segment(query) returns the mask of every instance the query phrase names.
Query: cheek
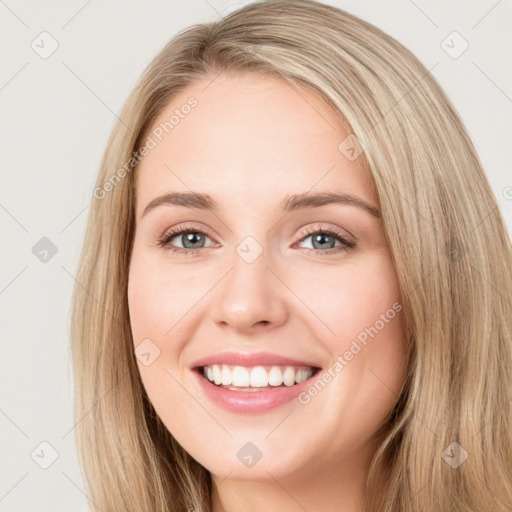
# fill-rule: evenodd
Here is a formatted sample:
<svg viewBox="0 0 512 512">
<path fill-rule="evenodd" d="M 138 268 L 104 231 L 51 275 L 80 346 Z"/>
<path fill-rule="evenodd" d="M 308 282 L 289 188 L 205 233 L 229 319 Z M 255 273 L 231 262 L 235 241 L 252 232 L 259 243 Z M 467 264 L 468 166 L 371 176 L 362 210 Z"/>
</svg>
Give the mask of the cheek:
<svg viewBox="0 0 512 512">
<path fill-rule="evenodd" d="M 176 335 L 180 328 L 180 319 L 184 318 L 191 306 L 198 301 L 201 293 L 196 279 L 193 275 L 187 276 L 187 270 L 181 271 L 154 263 L 148 258 L 144 259 L 135 253 L 131 260 L 128 288 L 128 299 L 132 332 L 135 345 L 145 338 L 154 338 L 155 343 L 162 344 L 164 340 L 172 337 L 179 339 Z"/>
<path fill-rule="evenodd" d="M 306 305 L 311 314 L 311 325 L 317 325 L 318 338 L 333 355 L 347 349 L 350 341 L 360 335 L 363 339 L 365 330 L 378 322 L 377 327 L 382 326 L 381 315 L 386 313 L 395 303 L 399 303 L 400 297 L 396 275 L 389 254 L 382 252 L 375 252 L 338 266 L 333 266 L 316 273 L 308 273 L 314 277 L 305 280 L 303 275 L 298 275 L 293 285 L 293 289 Z M 391 324 L 400 324 L 400 322 L 389 322 L 384 330 L 389 332 Z M 401 332 L 401 325 L 394 325 L 393 328 L 397 334 Z"/>
<path fill-rule="evenodd" d="M 405 338 L 402 307 L 396 275 L 390 257 L 383 253 L 374 253 L 354 263 L 315 275 L 315 285 L 301 291 L 314 315 L 316 339 L 331 355 L 330 375 L 324 376 L 328 382 L 321 392 L 311 389 L 311 400 L 319 404 L 337 404 L 336 408 L 327 408 L 322 413 L 324 420 L 335 428 L 339 424 L 340 416 L 353 419 L 354 432 L 364 432 L 369 436 L 390 411 L 394 404 L 404 380 L 407 363 L 407 347 Z"/>
<path fill-rule="evenodd" d="M 186 267 L 155 261 L 135 249 L 131 260 L 128 287 L 128 300 L 132 336 L 140 374 L 143 384 L 150 399 L 157 411 L 165 411 L 171 402 L 175 407 L 187 409 L 190 398 L 173 376 L 183 380 L 183 351 L 198 325 L 197 313 L 201 306 L 201 300 L 212 286 L 211 282 L 202 278 Z M 138 354 L 150 352 L 150 363 Z"/>
<path fill-rule="evenodd" d="M 173 367 L 179 359 L 181 349 L 181 339 L 185 338 L 182 332 L 184 321 L 180 322 L 190 307 L 184 296 L 189 295 L 190 301 L 194 300 L 193 286 L 183 286 L 195 278 L 180 277 L 175 271 L 171 272 L 167 269 L 138 254 L 135 249 L 131 260 L 127 293 L 133 342 L 138 361 L 139 372 L 148 397 L 159 414 L 163 412 L 167 423 L 169 418 L 165 411 L 170 410 L 187 410 L 190 406 L 190 398 L 173 377 L 176 373 Z M 143 356 L 144 352 L 150 354 L 146 361 Z M 192 291 L 184 294 L 183 289 Z M 173 343 L 168 342 L 172 339 Z"/>
</svg>

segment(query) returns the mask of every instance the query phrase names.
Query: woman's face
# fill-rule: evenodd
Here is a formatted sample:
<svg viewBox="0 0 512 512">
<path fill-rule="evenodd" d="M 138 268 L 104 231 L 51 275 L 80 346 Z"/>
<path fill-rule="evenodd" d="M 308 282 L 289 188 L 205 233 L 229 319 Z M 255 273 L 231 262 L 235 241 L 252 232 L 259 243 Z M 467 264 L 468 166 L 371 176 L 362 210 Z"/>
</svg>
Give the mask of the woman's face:
<svg viewBox="0 0 512 512">
<path fill-rule="evenodd" d="M 374 445 L 371 437 L 393 408 L 405 376 L 406 348 L 397 280 L 379 216 L 371 181 L 354 144 L 332 110 L 310 91 L 298 91 L 281 80 L 249 73 L 224 75 L 202 81 L 178 94 L 154 123 L 148 150 L 137 171 L 136 230 L 130 267 L 128 293 L 132 333 L 142 382 L 159 416 L 176 440 L 216 477 L 255 480 L 339 476 L 338 468 L 346 467 L 352 476 L 366 470 Z M 339 202 L 325 202 L 326 194 L 341 194 Z"/>
</svg>

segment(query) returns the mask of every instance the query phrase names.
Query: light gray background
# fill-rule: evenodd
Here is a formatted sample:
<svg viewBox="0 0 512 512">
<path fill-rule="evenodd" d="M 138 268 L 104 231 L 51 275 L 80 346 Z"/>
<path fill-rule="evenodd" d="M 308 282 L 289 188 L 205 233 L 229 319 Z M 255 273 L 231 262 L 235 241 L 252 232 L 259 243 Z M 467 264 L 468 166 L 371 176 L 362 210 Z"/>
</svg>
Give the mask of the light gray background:
<svg viewBox="0 0 512 512">
<path fill-rule="evenodd" d="M 2 356 L 0 360 L 0 511 L 85 511 L 88 507 L 74 445 L 72 409 L 72 382 L 68 335 L 71 292 L 89 204 L 100 159 L 109 134 L 123 102 L 148 62 L 176 32 L 194 23 L 212 21 L 246 3 L 222 0 L 156 1 L 57 1 L 39 2 L 0 0 L 0 144 L 1 154 L 0 223 L 2 234 L 0 274 L 0 323 L 2 330 Z M 333 0 L 327 1 L 379 26 L 415 53 L 440 82 L 457 107 L 475 143 L 509 229 L 512 234 L 512 138 L 512 74 L 509 57 L 512 4 L 510 0 L 453 1 L 401 0 Z M 455 60 L 440 45 L 455 30 L 469 43 L 469 48 Z M 42 263 L 31 250 L 42 237 L 47 237 L 57 246 L 57 254 Z M 30 44 L 50 49 L 49 36 L 38 36 L 45 30 L 58 42 L 58 48 L 49 58 L 42 59 Z M 53 462 L 52 448 L 39 443 L 47 441 L 59 456 L 46 470 L 39 466 Z M 458 49 L 461 42 L 451 37 L 444 43 Z"/>
</svg>

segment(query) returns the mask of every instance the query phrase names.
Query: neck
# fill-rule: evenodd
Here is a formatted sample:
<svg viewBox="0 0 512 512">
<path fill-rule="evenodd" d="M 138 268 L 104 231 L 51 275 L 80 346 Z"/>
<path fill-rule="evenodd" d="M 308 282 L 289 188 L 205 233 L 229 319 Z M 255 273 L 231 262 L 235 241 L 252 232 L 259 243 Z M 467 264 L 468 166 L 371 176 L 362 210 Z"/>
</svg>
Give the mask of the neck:
<svg viewBox="0 0 512 512">
<path fill-rule="evenodd" d="M 236 512 L 242 510 L 246 512 L 280 512 L 284 510 L 291 512 L 317 511 L 328 512 L 365 512 L 364 497 L 365 486 L 369 467 L 369 461 L 356 462 L 352 460 L 336 464 L 326 457 L 301 472 L 286 476 L 274 476 L 271 470 L 265 472 L 268 477 L 260 480 L 238 480 L 212 475 L 212 512 Z"/>
</svg>

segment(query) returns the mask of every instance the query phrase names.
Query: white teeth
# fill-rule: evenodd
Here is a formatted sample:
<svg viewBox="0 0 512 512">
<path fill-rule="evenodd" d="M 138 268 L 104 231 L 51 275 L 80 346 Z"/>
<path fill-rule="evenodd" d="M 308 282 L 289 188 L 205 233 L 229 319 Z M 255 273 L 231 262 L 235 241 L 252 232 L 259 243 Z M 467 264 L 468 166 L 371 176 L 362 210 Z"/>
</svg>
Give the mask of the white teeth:
<svg viewBox="0 0 512 512">
<path fill-rule="evenodd" d="M 250 384 L 250 376 L 248 371 L 245 367 L 239 366 L 234 366 L 232 373 L 232 385 L 239 387 L 248 387 Z M 214 369 L 215 367 L 217 365 L 214 365 Z"/>
<path fill-rule="evenodd" d="M 314 372 L 313 367 L 274 366 L 270 367 L 258 366 L 254 367 L 232 366 L 222 364 L 220 365 L 215 364 L 203 368 L 203 376 L 217 385 L 245 388 L 258 388 L 275 387 L 284 385 L 289 387 L 307 380 Z"/>
<path fill-rule="evenodd" d="M 213 379 L 215 384 L 220 384 L 222 380 L 221 371 L 218 365 L 214 365 L 213 368 Z"/>
<path fill-rule="evenodd" d="M 269 385 L 274 386 L 281 386 L 281 385 L 283 381 L 283 376 L 281 371 L 280 368 L 276 367 L 272 367 L 269 372 L 268 375 L 268 381 Z"/>
<path fill-rule="evenodd" d="M 224 365 L 222 366 L 221 379 L 221 384 L 224 385 L 231 385 L 232 383 L 232 374 L 228 366 Z"/>
<path fill-rule="evenodd" d="M 250 377 L 250 387 L 265 387 L 269 385 L 268 379 L 268 375 L 264 367 L 260 366 L 255 367 L 251 370 Z"/>
<path fill-rule="evenodd" d="M 283 375 L 283 382 L 286 386 L 290 386 L 294 385 L 295 381 L 295 372 L 293 368 L 291 367 L 287 367 Z"/>
<path fill-rule="evenodd" d="M 296 373 L 295 378 L 295 382 L 298 383 L 302 382 L 308 378 L 312 375 L 307 372 L 309 371 L 305 369 L 301 369 Z"/>
</svg>

